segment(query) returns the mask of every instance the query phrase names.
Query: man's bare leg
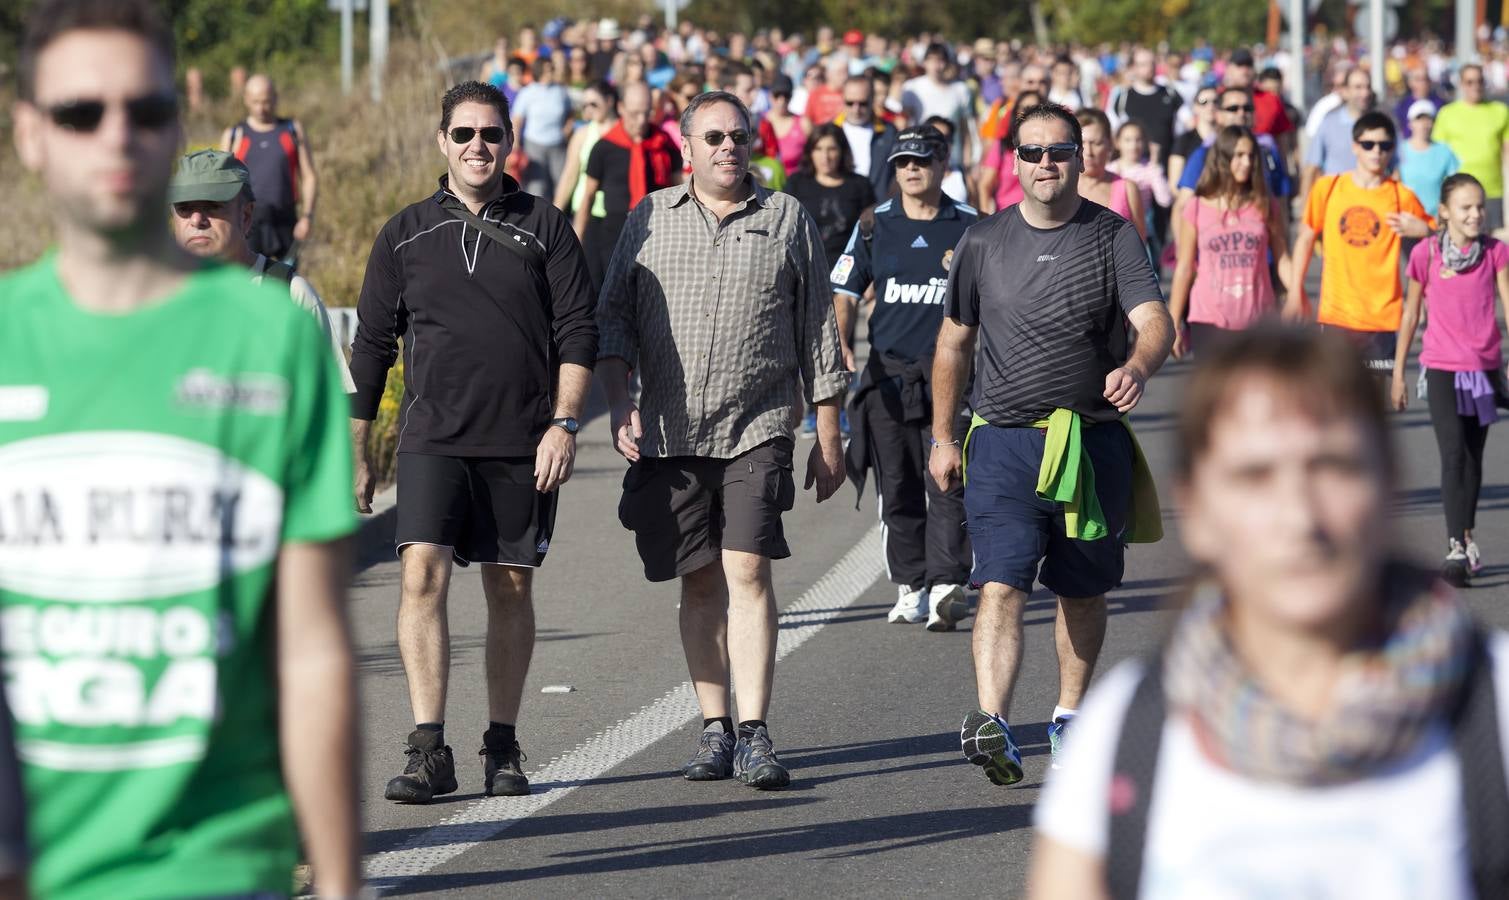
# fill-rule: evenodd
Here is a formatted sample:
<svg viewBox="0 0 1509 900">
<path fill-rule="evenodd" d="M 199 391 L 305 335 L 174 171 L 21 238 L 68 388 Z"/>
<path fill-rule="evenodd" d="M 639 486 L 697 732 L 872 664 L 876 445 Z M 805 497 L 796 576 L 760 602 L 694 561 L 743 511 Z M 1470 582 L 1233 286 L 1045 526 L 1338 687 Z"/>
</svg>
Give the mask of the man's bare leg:
<svg viewBox="0 0 1509 900">
<path fill-rule="evenodd" d="M 485 656 L 489 720 L 514 725 L 518 719 L 524 685 L 535 644 L 535 615 L 532 600 L 532 570 L 514 566 L 484 565 L 480 571 L 488 608 L 487 634 Z"/>
<path fill-rule="evenodd" d="M 740 721 L 765 720 L 769 710 L 773 681 L 777 634 L 777 618 L 769 559 L 752 553 L 724 549 L 722 554 L 728 594 L 728 630 L 727 647 Z"/>
<path fill-rule="evenodd" d="M 428 544 L 409 544 L 401 550 L 401 597 L 397 620 L 398 645 L 406 676 L 415 723 L 439 723 L 444 721 L 447 691 L 450 650 L 447 611 L 447 598 L 452 566 L 452 548 Z"/>
<path fill-rule="evenodd" d="M 982 588 L 973 631 L 972 650 L 977 686 L 977 698 L 980 710 L 1007 719 L 1021 660 L 1023 637 L 1023 615 L 1028 596 L 1024 591 L 993 581 Z"/>
<path fill-rule="evenodd" d="M 681 637 L 689 672 L 703 717 L 711 719 L 730 716 L 730 664 L 727 638 L 728 626 L 728 593 L 721 561 L 715 562 L 682 577 L 682 592 L 679 616 Z"/>
<path fill-rule="evenodd" d="M 1058 706 L 1068 710 L 1077 710 L 1089 686 L 1105 636 L 1107 620 L 1107 607 L 1105 595 L 1086 598 L 1059 598 L 1055 627 L 1055 642 L 1058 660 L 1060 683 Z"/>
</svg>

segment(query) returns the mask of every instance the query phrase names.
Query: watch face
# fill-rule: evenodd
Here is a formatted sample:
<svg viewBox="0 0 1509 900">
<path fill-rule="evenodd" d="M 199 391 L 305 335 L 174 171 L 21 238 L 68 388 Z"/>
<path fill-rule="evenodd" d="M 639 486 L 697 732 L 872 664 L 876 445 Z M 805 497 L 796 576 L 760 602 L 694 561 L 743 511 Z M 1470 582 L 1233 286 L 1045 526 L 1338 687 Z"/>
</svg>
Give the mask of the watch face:
<svg viewBox="0 0 1509 900">
<path fill-rule="evenodd" d="M 560 426 L 570 434 L 576 434 L 579 429 L 579 421 L 573 417 L 565 417 L 553 421 L 552 423 Z"/>
</svg>

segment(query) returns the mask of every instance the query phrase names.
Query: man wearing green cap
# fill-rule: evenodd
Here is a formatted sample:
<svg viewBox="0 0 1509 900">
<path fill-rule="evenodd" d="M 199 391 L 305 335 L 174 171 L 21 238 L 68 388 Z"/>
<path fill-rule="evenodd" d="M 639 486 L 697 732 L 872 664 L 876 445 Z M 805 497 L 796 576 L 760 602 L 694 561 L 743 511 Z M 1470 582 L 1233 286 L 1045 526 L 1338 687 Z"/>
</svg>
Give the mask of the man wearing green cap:
<svg viewBox="0 0 1509 900">
<path fill-rule="evenodd" d="M 253 218 L 255 201 L 251 191 L 249 170 L 231 154 L 216 150 L 200 150 L 182 158 L 169 189 L 175 235 L 180 245 L 194 255 L 239 264 L 251 269 L 253 283 L 260 283 L 265 279 L 286 284 L 291 299 L 312 314 L 329 341 L 347 394 L 356 392 L 343 349 L 325 307 L 312 285 L 285 263 L 272 261 L 252 249 L 247 238 Z"/>
</svg>

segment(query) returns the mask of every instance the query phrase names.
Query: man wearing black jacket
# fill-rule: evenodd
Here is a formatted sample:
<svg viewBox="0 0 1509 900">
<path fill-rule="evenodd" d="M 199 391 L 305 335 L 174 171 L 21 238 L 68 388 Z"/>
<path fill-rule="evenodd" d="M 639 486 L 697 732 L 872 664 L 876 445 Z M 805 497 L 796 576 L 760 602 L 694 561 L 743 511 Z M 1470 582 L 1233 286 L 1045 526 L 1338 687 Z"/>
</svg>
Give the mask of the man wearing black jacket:
<svg viewBox="0 0 1509 900">
<path fill-rule="evenodd" d="M 530 576 L 549 550 L 557 488 L 572 475 L 577 424 L 589 387 L 597 350 L 594 303 L 583 255 L 569 221 L 548 203 L 523 192 L 502 169 L 513 143 L 507 100 L 491 85 L 466 81 L 445 93 L 437 140 L 449 168 L 434 196 L 405 208 L 382 228 L 371 253 L 358 306 L 359 323 L 352 357 L 354 436 L 358 447 L 357 508 L 368 512 L 374 486 L 367 437 L 402 336 L 405 388 L 399 418 L 397 543 L 403 571 L 397 636 L 417 728 L 409 735 L 406 770 L 387 784 L 386 799 L 420 803 L 457 789 L 454 761 L 442 731 L 450 653 L 445 603 L 452 563 L 480 562 L 489 612 L 485 662 L 490 723 L 482 747 L 485 792 L 496 797 L 528 794 L 515 727 L 535 635 Z"/>
</svg>

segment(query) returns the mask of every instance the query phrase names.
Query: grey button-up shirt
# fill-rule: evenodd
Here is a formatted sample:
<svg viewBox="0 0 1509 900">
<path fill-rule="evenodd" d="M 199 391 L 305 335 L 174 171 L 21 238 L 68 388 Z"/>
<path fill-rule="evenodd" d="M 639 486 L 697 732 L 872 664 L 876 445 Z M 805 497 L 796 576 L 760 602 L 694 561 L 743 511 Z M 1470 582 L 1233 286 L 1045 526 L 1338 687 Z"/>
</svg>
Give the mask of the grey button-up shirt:
<svg viewBox="0 0 1509 900">
<path fill-rule="evenodd" d="M 648 194 L 630 214 L 606 274 L 598 311 L 600 338 L 599 358 L 620 357 L 639 373 L 643 390 L 640 405 L 644 434 L 638 445 L 643 455 L 732 458 L 776 437 L 790 437 L 803 400 L 818 402 L 842 395 L 851 377 L 843 366 L 829 283 L 828 265 L 816 224 L 795 198 L 755 184 L 752 196 L 721 222 L 682 185 Z"/>
</svg>

